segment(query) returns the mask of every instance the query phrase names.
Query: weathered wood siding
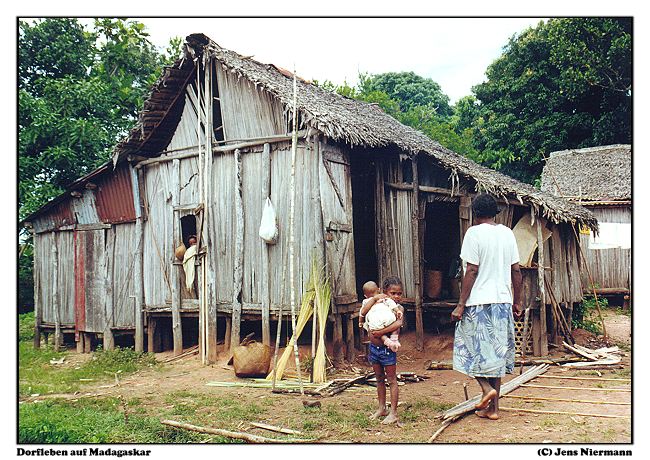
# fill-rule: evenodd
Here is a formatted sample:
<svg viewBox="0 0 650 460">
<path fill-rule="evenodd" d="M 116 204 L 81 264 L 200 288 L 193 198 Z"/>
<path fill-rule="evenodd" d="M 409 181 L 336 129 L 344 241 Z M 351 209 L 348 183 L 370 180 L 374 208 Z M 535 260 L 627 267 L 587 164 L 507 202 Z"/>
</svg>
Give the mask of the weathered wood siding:
<svg viewBox="0 0 650 460">
<path fill-rule="evenodd" d="M 173 150 L 184 149 L 197 146 L 197 134 L 198 118 L 197 103 L 195 93 L 191 85 L 186 88 L 184 109 L 179 123 L 166 150 Z"/>
<path fill-rule="evenodd" d="M 213 252 L 216 256 L 216 298 L 219 312 L 230 312 L 232 307 L 235 240 L 235 159 L 232 153 L 215 155 L 212 171 L 213 197 L 212 219 L 208 229 Z M 262 151 L 242 152 L 242 199 L 244 210 L 244 239 L 243 254 L 242 313 L 261 313 L 263 298 L 262 281 L 267 272 L 263 263 L 262 252 L 265 244 L 258 234 L 265 199 L 258 181 L 263 174 Z M 296 163 L 295 230 L 296 291 L 302 293 L 308 278 L 312 254 L 322 255 L 322 232 L 316 225 L 320 220 L 320 209 L 314 205 L 316 198 L 311 194 L 319 177 L 319 164 L 317 156 L 302 143 L 297 150 Z M 279 232 L 278 243 L 269 246 L 271 309 L 275 310 L 281 302 L 286 314 L 289 303 L 288 246 L 289 212 L 289 175 L 291 160 L 290 143 L 271 145 L 271 198 L 277 213 Z"/>
<path fill-rule="evenodd" d="M 106 230 L 100 229 L 98 230 L 90 230 L 76 231 L 76 259 L 75 268 L 83 279 L 83 292 L 79 292 L 80 286 L 75 284 L 76 296 L 83 296 L 83 303 L 77 303 L 76 308 L 85 308 L 84 319 L 80 331 L 103 333 L 106 325 L 106 269 L 107 265 L 106 240 Z"/>
<path fill-rule="evenodd" d="M 287 133 L 287 120 L 281 103 L 275 100 L 267 93 L 260 90 L 247 80 L 239 78 L 233 73 L 223 69 L 221 65 L 217 64 L 217 78 L 224 132 L 225 139 L 242 139 Z"/>
<path fill-rule="evenodd" d="M 582 299 L 582 290 L 579 273 L 580 273 L 580 256 L 576 241 L 575 234 L 569 225 L 565 224 L 553 225 L 551 229 L 552 233 L 550 238 L 544 242 L 544 255 L 545 265 L 552 269 L 545 271 L 546 280 L 550 282 L 551 288 L 556 300 L 560 303 L 567 303 L 580 302 Z M 547 305 L 551 301 L 547 298 Z"/>
<path fill-rule="evenodd" d="M 144 177 L 146 201 L 148 208 L 147 219 L 144 225 L 143 259 L 144 297 L 145 306 L 161 306 L 171 299 L 170 273 L 174 255 L 173 228 L 173 203 L 171 186 L 173 169 L 171 161 L 147 166 Z"/>
<path fill-rule="evenodd" d="M 314 155 L 310 155 L 309 163 L 318 165 L 318 176 L 320 191 L 320 201 L 322 209 L 322 231 L 315 243 L 321 242 L 323 233 L 327 234 L 329 239 L 325 241 L 326 258 L 333 288 L 332 295 L 341 299 L 345 297 L 344 303 L 350 303 L 357 300 L 355 271 L 352 200 L 352 193 L 349 152 L 336 145 L 321 142 L 319 159 Z M 302 194 L 305 204 L 310 202 L 308 177 L 304 178 Z M 316 235 L 317 228 L 302 228 L 307 234 Z M 303 214 L 302 221 L 313 212 L 303 208 Z M 314 221 L 305 223 L 312 227 Z M 302 172 L 301 167 L 296 170 Z M 316 207 L 311 203 L 312 208 Z"/>
<path fill-rule="evenodd" d="M 384 248 L 378 248 L 378 260 L 384 263 L 380 270 L 381 277 L 392 276 L 398 276 L 403 282 L 404 298 L 415 298 L 415 264 L 413 260 L 413 240 L 411 219 L 413 211 L 413 192 L 408 190 L 398 190 L 388 187 L 384 182 L 395 183 L 401 183 L 405 182 L 403 162 L 406 158 L 395 155 L 378 164 L 379 185 L 383 187 L 383 194 L 376 205 L 383 220 L 379 223 L 383 237 Z M 380 257 L 379 253 L 384 253 Z"/>
<path fill-rule="evenodd" d="M 54 324 L 56 320 L 56 314 L 54 309 L 53 294 L 56 290 L 58 294 L 60 320 L 62 325 L 74 326 L 74 244 L 72 231 L 63 231 L 61 232 L 48 232 L 34 235 L 34 263 L 35 277 L 38 281 L 35 285 L 35 290 L 39 290 L 35 297 L 39 302 L 39 307 L 42 314 L 41 318 L 43 323 Z M 56 244 L 58 274 L 54 275 L 54 264 L 52 258 L 52 248 Z M 54 282 L 55 277 L 57 282 L 55 287 Z"/>
<path fill-rule="evenodd" d="M 589 235 L 580 235 L 582 248 L 585 256 L 587 266 L 595 283 L 601 288 L 631 288 L 631 262 L 632 252 L 631 248 L 625 249 L 618 248 L 604 249 L 589 249 Z M 589 208 L 596 216 L 599 222 L 616 223 L 631 223 L 631 207 L 602 206 Z M 581 273 L 583 288 L 588 289 L 591 285 L 586 268 L 583 267 Z"/>
<path fill-rule="evenodd" d="M 135 327 L 135 303 L 133 297 L 135 293 L 134 267 L 136 256 L 137 237 L 134 223 L 117 225 L 107 231 L 107 239 L 113 239 L 112 243 L 107 243 L 107 248 L 112 248 L 108 255 L 112 263 L 109 264 L 110 276 L 112 280 L 113 306 L 106 304 L 106 311 L 107 319 L 111 327 Z"/>
</svg>

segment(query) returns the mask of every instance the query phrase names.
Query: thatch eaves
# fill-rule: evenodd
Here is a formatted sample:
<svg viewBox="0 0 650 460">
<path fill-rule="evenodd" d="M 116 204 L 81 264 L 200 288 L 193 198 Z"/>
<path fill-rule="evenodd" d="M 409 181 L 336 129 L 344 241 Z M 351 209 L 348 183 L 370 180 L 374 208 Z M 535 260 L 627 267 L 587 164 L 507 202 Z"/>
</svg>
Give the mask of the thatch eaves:
<svg viewBox="0 0 650 460">
<path fill-rule="evenodd" d="M 571 200 L 592 201 L 629 201 L 631 197 L 631 146 L 627 144 L 612 145 L 578 149 L 572 149 L 554 152 L 550 154 L 542 173 L 542 190 Z"/>
</svg>

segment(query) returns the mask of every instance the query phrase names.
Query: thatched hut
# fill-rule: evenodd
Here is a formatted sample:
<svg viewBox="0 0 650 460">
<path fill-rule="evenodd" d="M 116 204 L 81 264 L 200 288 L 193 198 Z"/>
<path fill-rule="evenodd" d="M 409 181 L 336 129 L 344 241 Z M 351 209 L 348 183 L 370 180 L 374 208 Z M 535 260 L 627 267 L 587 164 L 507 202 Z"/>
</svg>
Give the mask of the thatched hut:
<svg viewBox="0 0 650 460">
<path fill-rule="evenodd" d="M 204 362 L 216 361 L 218 335 L 229 345 L 238 344 L 243 328 L 254 328 L 268 344 L 281 307 L 286 319 L 290 303 L 287 267 L 293 76 L 284 70 L 222 48 L 202 34 L 188 36 L 184 57 L 162 74 L 145 103 L 136 127 L 115 149 L 112 163 L 73 183 L 67 192 L 25 220 L 34 232 L 37 331 L 74 331 L 82 351 L 93 337 L 102 336 L 107 347 L 112 345 L 114 332 L 134 332 L 136 349 L 172 347 L 177 354 L 188 341 L 198 340 Z M 464 233 L 471 224 L 470 201 L 479 189 L 494 193 L 502 202 L 501 222 L 511 227 L 522 223 L 529 236 L 530 268 L 526 269 L 526 300 L 533 310 L 533 348 L 537 354 L 545 353 L 547 340 L 546 307 L 549 298 L 543 273 L 559 301 L 569 306 L 581 300 L 577 246 L 571 227 L 582 225 L 597 229 L 596 219 L 586 209 L 478 165 L 390 117 L 377 106 L 335 95 L 303 80 L 297 80 L 298 139 L 297 144 L 295 283 L 297 292 L 303 292 L 313 256 L 325 264 L 329 274 L 333 299 L 329 320 L 335 360 L 356 355 L 354 318 L 358 313 L 361 283 L 395 274 L 403 279 L 408 322 L 416 331 L 417 347 L 423 347 L 424 319 L 442 310 L 446 317 L 457 299 L 458 282 L 449 269 L 457 258 Z M 198 235 L 197 280 L 190 291 L 184 286 L 184 271 L 173 252 L 193 234 Z M 277 211 L 280 236 L 276 245 L 267 245 L 257 234 L 264 205 L 269 196 Z M 440 287 L 437 291 L 426 283 L 436 271 Z"/>
<path fill-rule="evenodd" d="M 551 153 L 543 170 L 542 179 L 542 190 L 579 204 L 592 211 L 599 223 L 599 234 L 595 234 L 584 228 L 580 238 L 586 262 L 583 266 L 582 276 L 583 286 L 586 291 L 595 290 L 600 294 L 624 295 L 629 293 L 631 278 L 631 213 L 632 209 L 631 166 L 631 145 L 609 145 L 588 148 L 559 151 Z"/>
</svg>

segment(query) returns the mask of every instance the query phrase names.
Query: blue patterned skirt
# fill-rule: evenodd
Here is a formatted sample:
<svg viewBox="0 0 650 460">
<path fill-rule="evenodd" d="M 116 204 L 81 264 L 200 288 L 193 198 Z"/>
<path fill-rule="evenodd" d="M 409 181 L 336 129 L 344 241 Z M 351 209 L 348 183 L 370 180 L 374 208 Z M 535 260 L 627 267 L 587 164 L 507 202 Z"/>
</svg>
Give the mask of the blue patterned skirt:
<svg viewBox="0 0 650 460">
<path fill-rule="evenodd" d="M 515 349 L 515 337 L 512 305 L 505 303 L 496 303 L 466 307 L 461 320 L 456 324 L 453 357 L 453 369 L 472 377 L 501 377 L 508 373 L 512 373 L 514 369 Z"/>
</svg>

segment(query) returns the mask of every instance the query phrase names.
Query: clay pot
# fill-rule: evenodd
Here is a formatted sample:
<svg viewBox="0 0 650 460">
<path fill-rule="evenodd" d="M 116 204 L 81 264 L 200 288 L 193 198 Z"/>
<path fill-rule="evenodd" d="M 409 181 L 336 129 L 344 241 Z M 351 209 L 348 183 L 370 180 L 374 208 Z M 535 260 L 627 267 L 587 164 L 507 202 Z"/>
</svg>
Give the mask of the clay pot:
<svg viewBox="0 0 650 460">
<path fill-rule="evenodd" d="M 182 242 L 175 250 L 175 256 L 179 261 L 183 261 L 184 256 L 186 251 L 186 246 Z"/>
<path fill-rule="evenodd" d="M 442 271 L 432 270 L 426 270 L 425 273 L 424 286 L 424 290 L 425 296 L 431 299 L 437 299 L 441 296 L 443 274 Z"/>
</svg>

